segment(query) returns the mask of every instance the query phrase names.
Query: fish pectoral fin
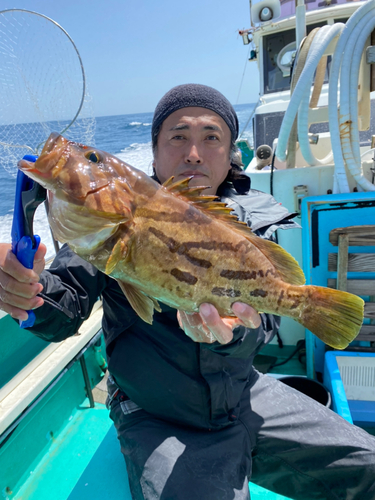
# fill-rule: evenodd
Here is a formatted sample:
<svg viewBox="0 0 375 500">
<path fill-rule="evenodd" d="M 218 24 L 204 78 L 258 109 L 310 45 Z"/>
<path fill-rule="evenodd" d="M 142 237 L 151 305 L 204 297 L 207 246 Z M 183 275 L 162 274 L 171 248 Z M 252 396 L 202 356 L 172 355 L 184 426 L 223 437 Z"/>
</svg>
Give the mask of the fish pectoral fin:
<svg viewBox="0 0 375 500">
<path fill-rule="evenodd" d="M 153 320 L 154 309 L 161 313 L 161 309 L 156 299 L 149 297 L 137 288 L 129 283 L 124 282 L 120 280 L 117 280 L 121 289 L 132 307 L 139 316 L 143 320 L 147 323 L 152 324 Z"/>
<path fill-rule="evenodd" d="M 106 264 L 105 273 L 105 274 L 110 275 L 114 270 L 120 260 L 125 256 L 127 248 L 127 244 L 126 243 L 123 239 L 119 239 L 113 248 L 112 252 Z"/>
</svg>

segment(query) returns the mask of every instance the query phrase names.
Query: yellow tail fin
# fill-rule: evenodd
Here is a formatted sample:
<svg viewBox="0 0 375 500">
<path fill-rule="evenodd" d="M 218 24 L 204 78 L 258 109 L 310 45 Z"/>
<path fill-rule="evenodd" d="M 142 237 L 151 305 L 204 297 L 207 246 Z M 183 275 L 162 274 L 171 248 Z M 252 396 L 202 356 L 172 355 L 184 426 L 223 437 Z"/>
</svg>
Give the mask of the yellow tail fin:
<svg viewBox="0 0 375 500">
<path fill-rule="evenodd" d="M 305 308 L 301 317 L 298 321 L 302 324 L 324 342 L 334 348 L 339 349 L 344 349 L 349 343 L 353 341 L 358 334 L 363 322 L 364 302 L 359 296 L 333 289 L 316 286 L 307 286 L 309 289 L 309 303 Z"/>
</svg>

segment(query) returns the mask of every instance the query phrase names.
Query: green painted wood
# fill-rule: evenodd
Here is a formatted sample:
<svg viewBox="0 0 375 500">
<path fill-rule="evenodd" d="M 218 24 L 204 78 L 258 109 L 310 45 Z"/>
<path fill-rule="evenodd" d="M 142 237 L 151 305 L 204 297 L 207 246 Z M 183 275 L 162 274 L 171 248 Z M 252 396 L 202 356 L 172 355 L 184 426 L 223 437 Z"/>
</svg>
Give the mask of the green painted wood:
<svg viewBox="0 0 375 500">
<path fill-rule="evenodd" d="M 59 435 L 64 429 L 76 409 L 85 399 L 84 383 L 79 364 L 75 364 L 50 392 L 19 424 L 0 449 L 0 491 L 8 489 L 15 492 L 31 477 L 43 456 L 48 455 L 55 440 L 59 440 Z"/>
<path fill-rule="evenodd" d="M 49 343 L 33 335 L 28 331 L 20 328 L 17 322 L 7 315 L 0 319 L 0 357 L 1 361 L 0 380 L 0 388 L 6 384 L 49 344 Z"/>
<path fill-rule="evenodd" d="M 34 478 L 41 482 L 48 480 L 48 475 L 44 478 L 44 472 L 40 472 L 40 464 L 51 459 L 51 450 L 58 456 L 59 448 L 56 444 L 61 444 L 61 435 L 72 434 L 72 423 L 77 412 L 83 415 L 88 414 L 89 404 L 86 400 L 86 392 L 81 367 L 78 361 L 70 369 L 45 397 L 34 407 L 2 444 L 0 448 L 0 492 L 14 492 L 9 498 L 13 500 L 15 494 Z M 96 360 L 94 351 L 91 347 L 85 354 L 90 380 L 94 386 L 100 381 L 101 371 Z M 55 476 L 54 480 L 57 484 L 61 481 L 61 477 Z M 105 419 L 109 426 L 108 413 L 105 409 Z M 32 497 L 24 495 L 18 498 L 28 499 Z M 85 434 L 81 435 L 83 442 Z"/>
</svg>

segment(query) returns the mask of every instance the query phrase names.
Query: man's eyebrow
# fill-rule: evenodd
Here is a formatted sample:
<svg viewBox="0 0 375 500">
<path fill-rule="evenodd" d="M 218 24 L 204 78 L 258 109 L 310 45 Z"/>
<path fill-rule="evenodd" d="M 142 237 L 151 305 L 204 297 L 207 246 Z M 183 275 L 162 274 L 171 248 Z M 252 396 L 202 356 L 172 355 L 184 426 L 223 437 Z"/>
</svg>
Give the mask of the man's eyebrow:
<svg viewBox="0 0 375 500">
<path fill-rule="evenodd" d="M 182 125 L 177 125 L 171 128 L 170 131 L 176 131 L 187 130 L 190 128 L 189 125 L 185 124 L 180 124 Z M 221 131 L 221 128 L 215 125 L 207 125 L 203 127 L 203 130 L 210 130 L 217 131 Z"/>
<path fill-rule="evenodd" d="M 188 128 L 190 127 L 186 124 L 180 124 L 182 125 L 177 125 L 171 128 L 170 127 L 170 131 L 177 131 L 190 129 Z"/>
<path fill-rule="evenodd" d="M 208 125 L 202 128 L 205 130 L 208 130 L 219 131 L 223 130 L 221 128 L 215 125 Z"/>
</svg>

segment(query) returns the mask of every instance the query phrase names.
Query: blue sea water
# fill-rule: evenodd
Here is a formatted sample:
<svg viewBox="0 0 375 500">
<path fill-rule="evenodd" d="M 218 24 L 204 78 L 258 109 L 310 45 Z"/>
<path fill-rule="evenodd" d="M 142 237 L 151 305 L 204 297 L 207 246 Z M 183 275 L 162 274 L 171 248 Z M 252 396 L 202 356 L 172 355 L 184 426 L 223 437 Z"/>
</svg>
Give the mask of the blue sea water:
<svg viewBox="0 0 375 500">
<path fill-rule="evenodd" d="M 104 151 L 114 154 L 131 165 L 149 174 L 152 172 L 151 125 L 153 113 L 134 114 L 120 115 L 96 118 L 94 145 Z M 10 242 L 10 238 L 15 188 L 15 177 L 4 169 L 0 168 L 0 184 L 1 188 L 0 203 L 0 242 Z M 44 210 L 42 206 L 37 209 L 34 224 L 34 233 L 40 235 L 42 239 L 47 245 L 48 251 L 47 255 L 51 256 L 54 251 Z M 244 104 L 234 106 L 238 116 L 241 132 L 246 125 L 253 109 L 255 104 Z M 252 144 L 252 126 L 250 121 L 242 136 Z"/>
</svg>

